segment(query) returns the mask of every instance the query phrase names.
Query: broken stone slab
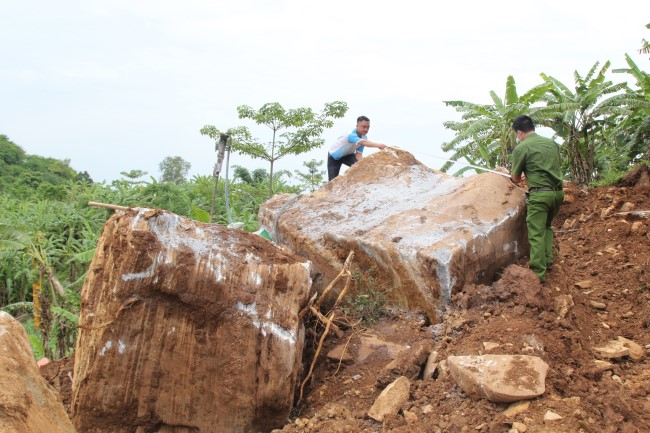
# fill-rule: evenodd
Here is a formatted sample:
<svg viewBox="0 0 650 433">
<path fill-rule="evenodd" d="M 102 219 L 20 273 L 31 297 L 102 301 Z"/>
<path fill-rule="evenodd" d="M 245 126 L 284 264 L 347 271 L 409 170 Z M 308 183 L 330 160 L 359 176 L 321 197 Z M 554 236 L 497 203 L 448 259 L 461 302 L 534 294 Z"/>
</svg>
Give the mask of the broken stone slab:
<svg viewBox="0 0 650 433">
<path fill-rule="evenodd" d="M 402 405 L 409 399 L 410 391 L 410 382 L 406 377 L 402 376 L 397 379 L 386 387 L 375 400 L 368 412 L 368 416 L 376 421 L 383 422 L 385 415 L 396 415 L 399 411 Z"/>
<path fill-rule="evenodd" d="M 283 426 L 291 410 L 304 341 L 304 330 L 298 316 L 301 307 L 306 304 L 311 282 L 309 261 L 284 252 L 260 236 L 214 224 L 203 224 L 161 210 L 138 209 L 114 213 L 105 225 L 82 290 L 79 332 L 76 346 L 71 411 L 78 430 L 99 433 L 131 430 L 137 424 L 143 431 L 195 431 L 250 432 L 267 431 Z"/>
<path fill-rule="evenodd" d="M 74 433 L 75 429 L 66 412 L 60 397 L 41 375 L 33 355 L 30 343 L 25 330 L 19 322 L 6 312 L 0 310 L 0 347 L 4 348 L 0 352 L 0 405 L 0 431 L 15 433 Z"/>
<path fill-rule="evenodd" d="M 380 352 L 384 354 L 392 360 L 402 351 L 408 348 L 406 346 L 384 340 L 373 334 L 361 334 L 358 338 L 354 338 L 350 343 L 342 343 L 336 346 L 327 353 L 327 358 L 333 361 L 336 361 L 361 363 L 369 356 L 374 353 Z"/>
<path fill-rule="evenodd" d="M 545 389 L 545 381 L 548 365 L 540 357 L 524 355 L 484 355 L 480 356 L 449 356 L 447 360 L 451 374 L 460 388 L 473 398 L 485 398 L 494 402 L 510 402 L 534 398 L 544 393 Z"/>
<path fill-rule="evenodd" d="M 432 320 L 439 321 L 439 309 L 450 302 L 452 293 L 459 291 L 465 283 L 491 282 L 496 273 L 527 253 L 528 246 L 525 225 L 525 193 L 504 177 L 491 173 L 458 178 L 431 169 L 420 163 L 407 151 L 391 148 L 364 158 L 340 176 L 313 193 L 300 196 L 276 195 L 260 207 L 259 220 L 277 242 L 287 245 L 297 254 L 311 259 L 314 272 L 323 274 L 322 282 L 330 281 L 337 275 L 350 250 L 355 250 L 355 263 L 359 270 L 373 269 L 377 284 L 390 289 L 388 299 L 395 304 L 414 309 L 419 308 Z"/>
<path fill-rule="evenodd" d="M 615 366 L 611 363 L 606 361 L 598 360 L 594 360 L 593 362 L 597 369 L 602 372 L 609 370 L 613 371 L 614 367 Z"/>
<path fill-rule="evenodd" d="M 376 379 L 376 386 L 383 387 L 392 382 L 398 377 L 403 376 L 411 380 L 416 380 L 422 371 L 422 367 L 426 362 L 431 352 L 431 341 L 422 341 L 415 344 L 411 347 L 398 353 L 397 357 L 380 370 Z"/>
</svg>

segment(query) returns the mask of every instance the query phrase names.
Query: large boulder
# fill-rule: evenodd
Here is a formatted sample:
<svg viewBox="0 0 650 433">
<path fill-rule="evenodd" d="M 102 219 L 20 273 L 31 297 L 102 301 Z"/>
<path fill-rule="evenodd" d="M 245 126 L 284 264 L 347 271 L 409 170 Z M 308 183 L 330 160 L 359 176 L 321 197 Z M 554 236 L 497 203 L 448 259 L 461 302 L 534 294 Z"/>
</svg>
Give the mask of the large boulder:
<svg viewBox="0 0 650 433">
<path fill-rule="evenodd" d="M 140 209 L 117 213 L 107 221 L 83 286 L 79 330 L 75 356 L 73 391 L 71 408 L 73 421 L 80 431 L 105 432 L 256 432 L 281 427 L 289 416 L 303 348 L 304 332 L 297 312 L 306 303 L 311 284 L 309 262 L 282 251 L 260 236 L 214 224 L 199 223 L 159 210 Z"/>
<path fill-rule="evenodd" d="M 416 160 L 410 153 L 396 149 L 387 149 L 365 158 L 322 188 L 311 194 L 299 196 L 277 195 L 261 206 L 259 220 L 277 241 L 288 246 L 295 252 L 312 260 L 314 273 L 326 276 L 321 281 L 327 283 L 336 276 L 350 250 L 355 250 L 354 260 L 363 271 L 376 266 L 376 278 L 386 287 L 392 288 L 391 295 L 395 303 L 412 308 L 420 308 L 432 319 L 437 319 L 440 307 L 449 302 L 451 295 L 466 283 L 490 282 L 495 273 L 527 253 L 525 218 L 525 194 L 506 177 L 491 173 L 458 178 L 430 169 Z"/>
<path fill-rule="evenodd" d="M 25 433 L 74 433 L 75 429 L 66 412 L 60 397 L 41 375 L 33 355 L 30 343 L 23 327 L 15 319 L 5 312 L 0 312 L 0 432 Z"/>
</svg>

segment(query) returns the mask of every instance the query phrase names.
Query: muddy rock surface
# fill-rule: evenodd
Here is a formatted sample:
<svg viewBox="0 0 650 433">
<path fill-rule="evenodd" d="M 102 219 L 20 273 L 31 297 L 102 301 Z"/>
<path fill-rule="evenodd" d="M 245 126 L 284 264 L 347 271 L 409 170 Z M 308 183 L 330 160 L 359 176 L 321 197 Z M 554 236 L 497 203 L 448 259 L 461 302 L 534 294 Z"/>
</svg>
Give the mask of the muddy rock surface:
<svg viewBox="0 0 650 433">
<path fill-rule="evenodd" d="M 139 209 L 113 215 L 106 223 L 83 287 L 70 407 L 71 417 L 79 431 L 96 433 L 161 432 L 258 432 L 281 426 L 291 410 L 294 386 L 301 366 L 304 332 L 297 313 L 307 300 L 311 283 L 308 261 L 282 251 L 260 236 L 214 224 L 204 224 L 155 209 Z"/>
<path fill-rule="evenodd" d="M 75 429 L 68 416 L 56 388 L 52 387 L 41 375 L 33 354 L 26 332 L 19 322 L 6 312 L 0 310 L 0 432 L 5 433 L 75 433 Z"/>
<path fill-rule="evenodd" d="M 367 157 L 314 193 L 297 197 L 275 196 L 260 207 L 259 219 L 280 244 L 287 245 L 293 251 L 308 258 L 325 283 L 335 277 L 349 251 L 355 250 L 355 263 L 363 269 L 375 268 L 375 278 L 388 287 L 392 303 L 411 309 L 421 309 L 431 320 L 437 320 L 441 306 L 448 304 L 452 293 L 456 292 L 467 282 L 491 282 L 496 272 L 526 254 L 524 192 L 504 176 L 488 173 L 460 178 L 431 169 L 418 161 L 407 151 L 391 148 Z M 322 289 L 317 281 L 315 289 Z"/>
</svg>

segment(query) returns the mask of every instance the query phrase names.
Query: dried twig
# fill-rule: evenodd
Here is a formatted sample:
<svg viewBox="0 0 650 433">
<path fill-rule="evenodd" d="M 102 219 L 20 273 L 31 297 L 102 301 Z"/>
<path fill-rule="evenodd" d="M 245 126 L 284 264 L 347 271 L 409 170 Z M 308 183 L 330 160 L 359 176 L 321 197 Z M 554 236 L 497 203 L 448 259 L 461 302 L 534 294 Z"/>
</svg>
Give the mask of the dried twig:
<svg viewBox="0 0 650 433">
<path fill-rule="evenodd" d="M 328 319 L 317 310 L 317 309 L 312 306 L 310 310 L 323 324 L 327 323 Z M 335 324 L 331 322 L 331 326 L 336 334 L 340 338 L 343 334 L 339 327 Z"/>
<path fill-rule="evenodd" d="M 301 318 L 309 311 L 312 306 L 318 295 L 318 294 L 316 291 L 308 302 L 306 306 L 299 312 L 299 318 Z"/>
<path fill-rule="evenodd" d="M 343 349 L 341 356 L 338 363 L 336 371 L 330 377 L 330 378 L 336 376 L 342 364 L 342 361 L 345 354 L 348 346 L 352 339 L 356 334 L 358 332 L 353 332 L 348 338 Z"/>
<path fill-rule="evenodd" d="M 94 202 L 90 201 L 92 202 L 88 202 L 88 206 L 102 207 L 105 208 L 115 210 L 120 210 L 125 211 L 133 208 L 131 208 L 117 205 Z"/>
<path fill-rule="evenodd" d="M 349 255 L 343 265 L 342 269 L 335 279 L 329 284 L 315 303 L 311 305 L 313 298 L 305 308 L 300 312 L 300 316 L 306 314 L 306 311 L 310 311 L 320 320 L 325 324 L 325 329 L 321 336 L 315 353 L 308 372 L 301 384 L 298 402 L 302 401 L 303 392 L 305 384 L 309 381 L 326 337 L 331 327 L 333 327 L 338 336 L 342 336 L 340 329 L 334 323 L 335 312 L 334 309 L 348 290 L 352 276 L 349 269 L 352 259 L 354 255 L 354 251 L 350 251 Z M 319 308 L 328 293 L 344 275 L 348 277 L 343 289 L 339 295 L 329 316 L 327 317 L 320 313 Z"/>
<path fill-rule="evenodd" d="M 351 275 L 348 271 L 347 279 L 344 287 L 337 298 L 332 308 L 332 310 L 336 309 L 336 308 L 339 303 L 343 298 L 347 291 L 350 285 L 351 279 Z"/>
<path fill-rule="evenodd" d="M 325 331 L 322 334 L 316 351 L 309 369 L 308 373 L 305 378 L 301 384 L 299 396 L 298 402 L 302 400 L 304 386 L 310 378 L 322 347 L 324 341 L 329 331 L 330 325 L 331 325 L 335 315 L 335 312 L 332 312 L 329 318 L 327 318 Z"/>
<path fill-rule="evenodd" d="M 620 212 L 614 213 L 608 216 L 610 217 L 624 215 L 631 215 L 641 217 L 649 217 L 650 215 L 650 210 L 635 210 L 637 211 Z"/>
<path fill-rule="evenodd" d="M 318 309 L 324 300 L 329 291 L 333 288 L 340 278 L 347 274 L 349 274 L 349 270 L 350 264 L 354 255 L 353 249 L 349 254 L 344 264 L 342 269 L 335 279 L 329 284 L 323 292 L 320 297 L 316 302 L 314 306 Z"/>
</svg>

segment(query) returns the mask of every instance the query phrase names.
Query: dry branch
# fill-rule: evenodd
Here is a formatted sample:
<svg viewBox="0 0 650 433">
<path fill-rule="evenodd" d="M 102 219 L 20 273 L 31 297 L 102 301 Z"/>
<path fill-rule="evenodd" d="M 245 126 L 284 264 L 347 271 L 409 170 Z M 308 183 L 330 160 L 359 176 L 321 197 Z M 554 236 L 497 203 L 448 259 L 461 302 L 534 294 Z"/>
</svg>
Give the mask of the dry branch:
<svg viewBox="0 0 650 433">
<path fill-rule="evenodd" d="M 312 306 L 310 310 L 323 324 L 326 324 L 328 320 L 325 316 L 320 313 L 317 309 Z M 339 338 L 342 337 L 343 333 L 337 325 L 331 322 L 331 326 Z"/>
<path fill-rule="evenodd" d="M 125 211 L 130 209 L 132 208 L 117 205 L 94 202 L 90 201 L 92 202 L 88 202 L 88 206 L 100 207 L 115 210 L 120 210 Z"/>
<path fill-rule="evenodd" d="M 335 279 L 329 284 L 323 292 L 320 297 L 316 302 L 314 306 L 318 309 L 324 300 L 329 291 L 333 288 L 340 278 L 347 274 L 349 277 L 350 275 L 349 268 L 354 255 L 354 251 L 350 251 L 350 252 L 344 264 L 342 269 Z"/>
<path fill-rule="evenodd" d="M 336 313 L 332 312 L 329 318 L 326 318 L 326 327 L 321 337 L 316 351 L 308 372 L 305 378 L 301 384 L 299 397 L 298 401 L 302 400 L 304 386 L 311 376 L 314 367 L 326 336 L 327 336 L 331 324 L 334 318 L 335 314 Z"/>
</svg>

